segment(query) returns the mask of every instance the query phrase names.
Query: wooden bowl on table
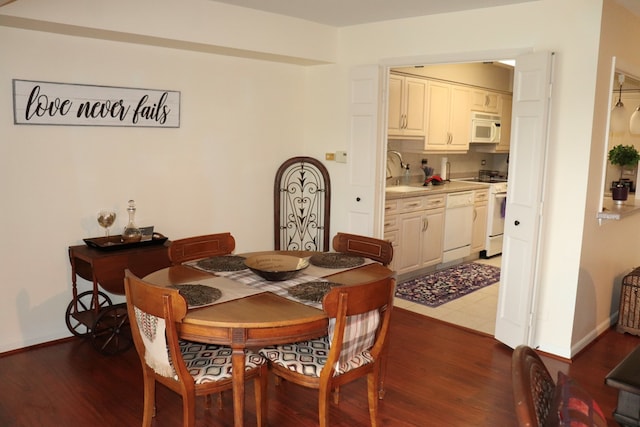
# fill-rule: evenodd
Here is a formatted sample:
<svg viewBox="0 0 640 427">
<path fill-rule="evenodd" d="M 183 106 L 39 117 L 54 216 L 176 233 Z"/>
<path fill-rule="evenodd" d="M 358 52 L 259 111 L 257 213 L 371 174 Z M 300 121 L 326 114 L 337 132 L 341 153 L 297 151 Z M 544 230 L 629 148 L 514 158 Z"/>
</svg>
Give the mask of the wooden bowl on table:
<svg viewBox="0 0 640 427">
<path fill-rule="evenodd" d="M 245 265 L 255 273 L 267 280 L 272 281 L 281 281 L 288 280 L 295 277 L 302 271 L 310 265 L 308 259 L 288 255 L 272 254 L 266 254 L 262 255 L 249 256 L 245 261 Z"/>
</svg>

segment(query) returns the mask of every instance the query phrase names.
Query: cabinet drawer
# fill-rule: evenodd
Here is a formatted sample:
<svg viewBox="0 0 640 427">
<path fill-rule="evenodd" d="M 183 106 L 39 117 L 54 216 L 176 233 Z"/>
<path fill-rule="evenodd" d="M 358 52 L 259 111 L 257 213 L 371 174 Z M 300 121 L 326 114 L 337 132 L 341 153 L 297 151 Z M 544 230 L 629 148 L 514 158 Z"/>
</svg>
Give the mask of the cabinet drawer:
<svg viewBox="0 0 640 427">
<path fill-rule="evenodd" d="M 398 229 L 398 217 L 395 215 L 385 215 L 384 226 L 384 232 L 386 233 L 387 231 L 396 230 Z"/>
<path fill-rule="evenodd" d="M 441 208 L 445 206 L 445 195 L 439 195 L 435 196 L 428 196 L 424 198 L 424 209 L 432 209 Z"/>
<path fill-rule="evenodd" d="M 397 199 L 395 200 L 386 200 L 385 203 L 385 216 L 394 214 L 398 212 L 399 208 L 399 200 Z"/>
<path fill-rule="evenodd" d="M 488 201 L 489 195 L 489 191 L 487 190 L 476 190 L 474 193 L 474 203 L 477 203 L 484 202 Z"/>
<path fill-rule="evenodd" d="M 413 198 L 399 199 L 399 207 L 398 207 L 401 212 L 411 212 L 425 209 L 425 197 L 411 197 Z"/>
<path fill-rule="evenodd" d="M 398 230 L 394 230 L 390 231 L 385 230 L 384 235 L 384 240 L 386 240 L 390 242 L 394 248 L 395 249 L 399 244 L 399 232 Z"/>
</svg>

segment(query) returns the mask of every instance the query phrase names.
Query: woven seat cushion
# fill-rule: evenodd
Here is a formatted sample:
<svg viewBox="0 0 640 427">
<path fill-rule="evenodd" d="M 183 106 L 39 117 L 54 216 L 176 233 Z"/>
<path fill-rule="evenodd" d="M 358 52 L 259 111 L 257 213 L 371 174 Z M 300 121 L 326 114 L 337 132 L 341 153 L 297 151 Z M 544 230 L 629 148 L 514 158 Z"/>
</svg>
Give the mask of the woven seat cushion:
<svg viewBox="0 0 640 427">
<path fill-rule="evenodd" d="M 232 351 L 231 347 L 207 344 L 180 340 L 180 348 L 185 364 L 195 383 L 198 384 L 231 378 L 232 374 Z M 249 370 L 257 367 L 267 362 L 264 358 L 257 354 L 245 349 L 245 370 Z"/>
<path fill-rule="evenodd" d="M 329 353 L 330 343 L 328 335 L 321 338 L 290 344 L 265 347 L 258 352 L 271 362 L 303 375 L 314 377 L 319 377 L 321 372 L 325 365 Z M 357 367 L 370 363 L 374 361 L 368 349 L 357 354 L 346 362 L 340 363 L 335 372 L 334 376 L 340 375 Z"/>
</svg>

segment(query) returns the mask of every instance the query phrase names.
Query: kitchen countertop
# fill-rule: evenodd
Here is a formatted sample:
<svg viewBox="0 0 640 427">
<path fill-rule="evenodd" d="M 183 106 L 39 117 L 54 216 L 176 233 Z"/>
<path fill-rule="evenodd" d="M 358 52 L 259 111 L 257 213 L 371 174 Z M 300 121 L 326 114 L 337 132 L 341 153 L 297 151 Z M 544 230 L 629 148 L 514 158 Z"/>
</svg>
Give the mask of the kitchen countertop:
<svg viewBox="0 0 640 427">
<path fill-rule="evenodd" d="M 386 199 L 389 200 L 430 195 L 445 194 L 455 192 L 478 190 L 484 188 L 488 189 L 490 185 L 486 183 L 476 182 L 452 181 L 448 181 L 441 185 L 435 185 L 423 186 L 419 184 L 392 186 L 387 186 L 385 190 Z"/>
<path fill-rule="evenodd" d="M 603 211 L 597 214 L 597 219 L 620 220 L 626 217 L 640 213 L 640 198 L 636 198 L 635 195 L 629 195 L 628 199 L 621 204 L 618 204 L 613 201 L 610 194 L 605 195 L 603 205 Z"/>
</svg>

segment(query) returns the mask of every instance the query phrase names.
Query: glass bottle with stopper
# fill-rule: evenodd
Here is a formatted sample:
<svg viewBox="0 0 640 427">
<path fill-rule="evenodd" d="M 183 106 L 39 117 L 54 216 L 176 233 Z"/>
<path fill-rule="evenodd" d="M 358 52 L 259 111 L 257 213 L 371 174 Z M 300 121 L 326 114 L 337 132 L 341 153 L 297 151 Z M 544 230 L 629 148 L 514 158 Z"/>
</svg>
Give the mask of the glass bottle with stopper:
<svg viewBox="0 0 640 427">
<path fill-rule="evenodd" d="M 135 224 L 135 213 L 136 209 L 134 200 L 129 200 L 127 209 L 129 217 L 128 222 L 122 234 L 122 241 L 125 243 L 131 243 L 138 242 L 142 239 L 142 234 L 139 228 Z"/>
</svg>

